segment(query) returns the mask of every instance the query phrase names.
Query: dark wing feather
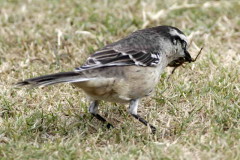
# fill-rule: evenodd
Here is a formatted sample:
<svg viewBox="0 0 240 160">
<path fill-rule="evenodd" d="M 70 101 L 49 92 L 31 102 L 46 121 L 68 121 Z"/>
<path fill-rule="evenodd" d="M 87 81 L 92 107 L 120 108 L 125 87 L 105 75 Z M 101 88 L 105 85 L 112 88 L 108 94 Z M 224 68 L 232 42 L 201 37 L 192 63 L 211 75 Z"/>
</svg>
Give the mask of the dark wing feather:
<svg viewBox="0 0 240 160">
<path fill-rule="evenodd" d="M 101 67 L 114 66 L 124 66 L 128 65 L 147 66 L 156 66 L 160 61 L 160 57 L 162 48 L 159 44 L 159 33 L 157 33 L 151 30 L 147 30 L 141 31 L 141 30 L 131 34 L 131 35 L 121 40 L 106 46 L 103 49 L 96 52 L 87 59 L 86 63 L 82 66 L 78 68 L 76 68 L 76 71 L 81 71 L 81 70 L 97 68 Z"/>
<path fill-rule="evenodd" d="M 158 64 L 159 60 L 159 54 L 157 53 L 146 53 L 142 51 L 137 51 L 133 50 L 125 52 L 121 52 L 116 50 L 110 49 L 112 50 L 107 50 L 99 51 L 97 52 L 87 59 L 86 63 L 82 66 L 78 68 L 75 69 L 78 70 L 82 70 L 86 69 L 103 67 L 112 66 L 124 66 L 128 65 L 147 66 L 155 66 Z"/>
</svg>

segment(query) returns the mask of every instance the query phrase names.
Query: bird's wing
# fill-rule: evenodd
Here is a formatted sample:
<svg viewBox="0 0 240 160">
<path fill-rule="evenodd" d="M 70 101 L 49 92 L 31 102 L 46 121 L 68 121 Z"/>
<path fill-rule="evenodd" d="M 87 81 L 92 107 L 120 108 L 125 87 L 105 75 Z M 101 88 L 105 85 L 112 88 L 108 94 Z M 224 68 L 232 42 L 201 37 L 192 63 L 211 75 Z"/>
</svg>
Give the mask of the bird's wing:
<svg viewBox="0 0 240 160">
<path fill-rule="evenodd" d="M 160 56 L 161 54 L 156 42 L 152 39 L 149 39 L 139 34 L 135 34 L 128 37 L 119 41 L 106 46 L 103 49 L 96 52 L 87 59 L 86 63 L 82 66 L 76 69 L 75 71 L 79 71 L 87 69 L 91 69 L 96 68 L 112 66 L 124 66 L 128 65 L 145 66 L 156 66 L 160 61 Z"/>
<path fill-rule="evenodd" d="M 128 65 L 147 66 L 155 66 L 158 64 L 159 60 L 159 54 L 157 53 L 147 53 L 143 51 L 130 50 L 126 52 L 124 52 L 112 49 L 108 49 L 110 50 L 102 50 L 97 52 L 88 58 L 86 63 L 82 66 L 76 69 L 76 70 L 80 70 L 92 68 L 96 68 L 110 66 L 124 66 Z"/>
</svg>

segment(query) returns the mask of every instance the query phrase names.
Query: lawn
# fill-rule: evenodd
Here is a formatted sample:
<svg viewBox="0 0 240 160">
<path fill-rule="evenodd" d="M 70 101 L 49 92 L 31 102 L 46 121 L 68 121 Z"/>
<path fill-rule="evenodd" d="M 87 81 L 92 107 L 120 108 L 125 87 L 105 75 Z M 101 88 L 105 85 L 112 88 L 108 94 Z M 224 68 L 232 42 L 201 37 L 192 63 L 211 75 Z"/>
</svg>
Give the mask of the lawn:
<svg viewBox="0 0 240 160">
<path fill-rule="evenodd" d="M 67 0 L 0 0 L 0 159 L 97 159 L 101 160 L 114 159 L 204 159 L 240 159 L 240 15 L 240 2 L 232 0 L 221 1 L 193 0 L 144 0 L 123 0 L 119 1 L 109 0 L 91 0 L 87 1 Z M 84 63 L 87 57 L 95 51 L 105 45 L 120 39 L 136 30 L 159 25 L 170 25 L 181 29 L 191 40 L 190 50 L 192 57 L 196 56 L 200 48 L 204 46 L 202 53 L 196 62 L 180 67 L 171 75 L 172 68 L 166 69 L 153 95 L 142 100 L 139 109 L 139 113 L 157 128 L 157 133 L 152 135 L 149 128 L 144 126 L 128 114 L 127 105 L 102 102 L 100 109 L 100 113 L 117 128 L 109 130 L 88 113 L 88 101 L 82 91 L 67 84 L 34 89 L 14 87 L 14 83 L 24 79 L 45 74 L 63 71 L 70 71 Z"/>
</svg>

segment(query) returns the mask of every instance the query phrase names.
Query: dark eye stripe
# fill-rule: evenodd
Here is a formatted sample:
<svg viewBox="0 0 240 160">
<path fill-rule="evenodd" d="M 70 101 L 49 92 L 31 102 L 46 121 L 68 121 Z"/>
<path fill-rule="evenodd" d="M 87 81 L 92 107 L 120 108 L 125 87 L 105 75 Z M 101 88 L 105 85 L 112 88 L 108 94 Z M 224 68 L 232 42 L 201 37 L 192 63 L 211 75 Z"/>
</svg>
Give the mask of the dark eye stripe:
<svg viewBox="0 0 240 160">
<path fill-rule="evenodd" d="M 187 44 L 184 40 L 183 42 L 182 45 L 183 43 L 183 48 L 186 49 L 187 45 Z"/>
<path fill-rule="evenodd" d="M 177 43 L 177 41 L 181 41 L 179 42 L 181 43 L 183 48 L 186 48 L 187 46 L 187 42 L 186 42 L 183 40 L 178 36 L 173 36 L 172 38 L 172 42 L 175 46 Z"/>
</svg>

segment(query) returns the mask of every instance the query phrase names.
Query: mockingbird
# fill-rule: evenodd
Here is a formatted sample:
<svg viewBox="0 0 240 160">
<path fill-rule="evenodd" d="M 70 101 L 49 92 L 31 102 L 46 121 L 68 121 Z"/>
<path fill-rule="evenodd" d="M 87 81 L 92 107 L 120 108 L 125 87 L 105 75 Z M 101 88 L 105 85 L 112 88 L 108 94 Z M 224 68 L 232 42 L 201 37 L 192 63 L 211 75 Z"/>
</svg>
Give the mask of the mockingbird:
<svg viewBox="0 0 240 160">
<path fill-rule="evenodd" d="M 123 103 L 129 103 L 129 113 L 134 117 L 147 126 L 149 125 L 154 134 L 157 128 L 150 124 L 137 113 L 139 101 L 142 98 L 149 95 L 153 91 L 159 80 L 161 74 L 167 66 L 173 67 L 178 65 L 178 59 L 181 62 L 192 62 L 193 60 L 187 50 L 187 44 L 188 46 L 187 38 L 181 30 L 171 26 L 158 26 L 156 27 L 135 31 L 128 36 L 118 41 L 107 45 L 93 54 L 87 59 L 85 64 L 70 72 L 62 72 L 38 77 L 25 80 L 17 83 L 18 86 L 30 85 L 34 87 L 51 85 L 59 83 L 70 83 L 75 86 L 80 88 L 90 97 L 91 103 L 89 107 L 89 112 L 102 122 L 107 123 L 107 128 L 114 127 L 104 119 L 98 112 L 99 101 L 103 100 L 105 101 Z"/>
</svg>

